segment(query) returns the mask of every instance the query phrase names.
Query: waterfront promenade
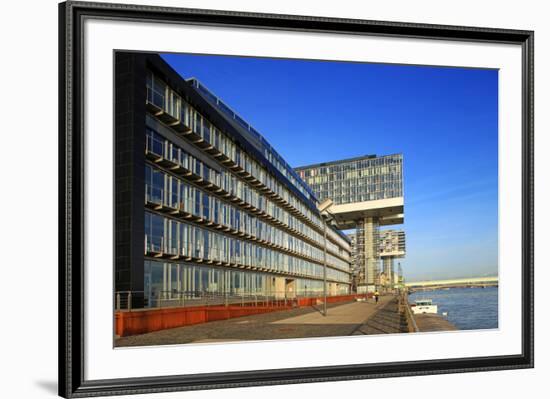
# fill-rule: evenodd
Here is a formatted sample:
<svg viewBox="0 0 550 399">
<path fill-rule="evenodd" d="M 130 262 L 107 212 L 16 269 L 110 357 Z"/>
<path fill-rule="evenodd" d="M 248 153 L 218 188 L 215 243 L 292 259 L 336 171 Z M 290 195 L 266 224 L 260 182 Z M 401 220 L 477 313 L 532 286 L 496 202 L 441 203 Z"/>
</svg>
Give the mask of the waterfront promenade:
<svg viewBox="0 0 550 399">
<path fill-rule="evenodd" d="M 328 304 L 328 315 L 323 317 L 320 307 L 307 307 L 268 313 L 163 330 L 139 335 L 117 338 L 114 346 L 133 346 L 220 342 L 282 339 L 372 334 L 385 332 L 378 329 L 369 328 L 369 322 L 378 318 L 378 328 L 386 321 L 387 326 L 393 325 L 387 317 L 394 311 L 393 306 L 397 298 L 393 296 L 381 296 L 378 305 L 371 299 L 367 302 L 352 302 L 332 304 Z M 388 328 L 388 332 L 397 332 Z M 395 310 L 395 316 L 399 316 Z M 386 307 L 391 307 L 385 311 Z"/>
</svg>

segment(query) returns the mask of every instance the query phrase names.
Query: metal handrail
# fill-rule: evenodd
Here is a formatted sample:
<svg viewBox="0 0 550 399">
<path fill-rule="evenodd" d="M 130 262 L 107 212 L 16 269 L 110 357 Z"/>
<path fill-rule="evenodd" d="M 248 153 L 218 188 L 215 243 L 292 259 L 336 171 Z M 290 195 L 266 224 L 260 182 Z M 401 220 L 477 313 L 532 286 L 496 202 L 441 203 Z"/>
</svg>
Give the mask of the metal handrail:
<svg viewBox="0 0 550 399">
<path fill-rule="evenodd" d="M 185 301 L 194 301 L 196 305 L 225 305 L 234 304 L 249 305 L 253 303 L 257 306 L 262 303 L 267 302 L 277 306 L 285 305 L 296 299 L 295 297 L 289 297 L 283 292 L 279 292 L 268 295 L 248 293 L 244 293 L 240 294 L 236 293 L 231 294 L 229 293 L 223 294 L 215 292 L 203 291 L 179 291 L 174 290 L 170 291 L 158 291 L 156 299 L 162 308 L 163 303 L 172 301 L 177 305 L 184 305 Z"/>
<path fill-rule="evenodd" d="M 115 309 L 118 310 L 122 310 L 123 306 L 126 310 L 131 311 L 132 307 L 132 295 L 135 294 L 139 293 L 143 293 L 145 291 L 117 291 L 115 294 Z M 124 301 L 125 298 L 125 305 L 123 305 Z"/>
<path fill-rule="evenodd" d="M 323 292 L 312 291 L 304 295 L 290 294 L 285 291 L 273 291 L 267 294 L 241 293 L 221 293 L 205 291 L 183 291 L 174 290 L 170 291 L 157 291 L 151 296 L 144 296 L 148 309 L 191 306 L 227 306 L 231 305 L 252 306 L 266 306 L 280 307 L 297 306 L 298 301 L 303 298 L 321 297 Z M 120 311 L 129 311 L 133 310 L 133 296 L 144 293 L 144 291 L 117 291 L 115 294 L 115 310 Z"/>
</svg>

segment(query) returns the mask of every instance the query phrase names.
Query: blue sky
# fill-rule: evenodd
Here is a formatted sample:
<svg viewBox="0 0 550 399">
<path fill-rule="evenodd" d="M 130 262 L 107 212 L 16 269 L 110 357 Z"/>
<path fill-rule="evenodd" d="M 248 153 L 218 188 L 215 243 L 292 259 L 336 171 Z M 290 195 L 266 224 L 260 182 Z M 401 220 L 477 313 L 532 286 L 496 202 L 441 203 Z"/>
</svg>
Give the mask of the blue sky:
<svg viewBox="0 0 550 399">
<path fill-rule="evenodd" d="M 401 261 L 406 279 L 411 280 L 491 275 L 497 274 L 498 252 L 498 71 L 494 70 L 295 60 L 170 54 L 162 56 L 184 77 L 196 77 L 264 135 L 292 167 L 362 155 L 404 153 L 405 222 L 403 226 L 407 235 L 407 257 Z"/>
</svg>

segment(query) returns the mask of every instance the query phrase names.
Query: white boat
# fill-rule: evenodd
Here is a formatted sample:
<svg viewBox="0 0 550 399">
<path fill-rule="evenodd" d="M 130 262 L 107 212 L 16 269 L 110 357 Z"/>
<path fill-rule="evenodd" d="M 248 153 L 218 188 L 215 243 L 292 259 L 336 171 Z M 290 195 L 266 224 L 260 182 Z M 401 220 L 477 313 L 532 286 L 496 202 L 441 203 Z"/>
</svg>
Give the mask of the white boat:
<svg viewBox="0 0 550 399">
<path fill-rule="evenodd" d="M 415 301 L 415 304 L 411 305 L 411 309 L 414 315 L 415 314 L 422 314 L 426 313 L 437 314 L 438 310 L 437 307 L 438 306 L 433 304 L 431 299 L 420 299 Z"/>
</svg>

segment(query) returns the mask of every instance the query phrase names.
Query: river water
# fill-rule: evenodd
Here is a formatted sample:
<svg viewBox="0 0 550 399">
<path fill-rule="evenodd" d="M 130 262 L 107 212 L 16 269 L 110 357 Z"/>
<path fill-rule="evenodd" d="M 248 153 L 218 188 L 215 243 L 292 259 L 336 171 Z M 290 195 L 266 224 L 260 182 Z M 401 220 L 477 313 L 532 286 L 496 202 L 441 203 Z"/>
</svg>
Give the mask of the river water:
<svg viewBox="0 0 550 399">
<path fill-rule="evenodd" d="M 415 292 L 409 296 L 409 302 L 413 303 L 418 299 L 432 299 L 433 303 L 438 305 L 438 314 L 442 315 L 443 312 L 447 312 L 447 319 L 461 330 L 488 329 L 498 328 L 498 287 L 490 287 L 486 288 L 454 288 L 422 292 Z"/>
</svg>

